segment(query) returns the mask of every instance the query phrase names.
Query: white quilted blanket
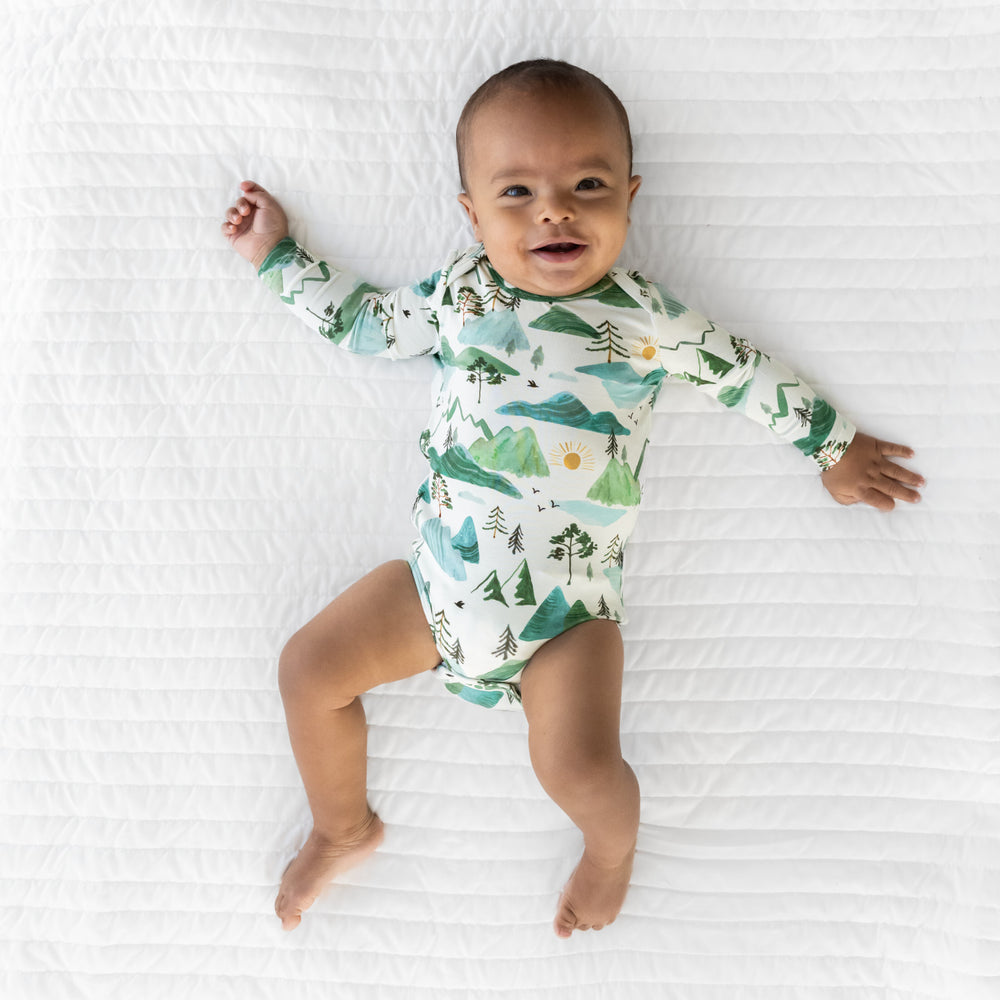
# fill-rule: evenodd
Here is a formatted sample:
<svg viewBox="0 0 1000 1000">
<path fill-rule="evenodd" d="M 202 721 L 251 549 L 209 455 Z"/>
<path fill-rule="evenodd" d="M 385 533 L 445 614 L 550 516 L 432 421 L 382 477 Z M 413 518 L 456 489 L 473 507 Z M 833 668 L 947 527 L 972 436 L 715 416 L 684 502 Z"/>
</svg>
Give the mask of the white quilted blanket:
<svg viewBox="0 0 1000 1000">
<path fill-rule="evenodd" d="M 6 998 L 489 1000 L 993 1000 L 1000 989 L 1000 488 L 1000 278 L 1000 6 L 993 0 L 467 0 L 0 2 L 0 232 L 2 293 L 0 551 L 0 996 Z M 869 433 L 912 444 L 928 484 L 923 504 L 890 514 L 836 506 L 799 453 L 678 383 L 660 395 L 640 526 L 632 544 L 623 742 L 644 791 L 638 855 L 626 908 L 613 927 L 559 941 L 549 928 L 559 891 L 580 852 L 579 834 L 540 789 L 529 766 L 523 715 L 484 711 L 452 697 L 429 675 L 369 695 L 372 802 L 388 825 L 384 847 L 319 900 L 299 930 L 285 936 L 271 910 L 279 875 L 307 833 L 309 816 L 276 694 L 276 658 L 286 638 L 350 582 L 407 545 L 430 361 L 395 364 L 348 356 L 298 326 L 219 236 L 220 215 L 248 176 L 276 193 L 302 242 L 381 285 L 407 282 L 471 239 L 457 203 L 451 132 L 465 96 L 494 69 L 539 54 L 566 58 L 601 74 L 630 108 L 643 184 L 624 261 L 658 277 L 693 307 L 780 357 Z"/>
</svg>

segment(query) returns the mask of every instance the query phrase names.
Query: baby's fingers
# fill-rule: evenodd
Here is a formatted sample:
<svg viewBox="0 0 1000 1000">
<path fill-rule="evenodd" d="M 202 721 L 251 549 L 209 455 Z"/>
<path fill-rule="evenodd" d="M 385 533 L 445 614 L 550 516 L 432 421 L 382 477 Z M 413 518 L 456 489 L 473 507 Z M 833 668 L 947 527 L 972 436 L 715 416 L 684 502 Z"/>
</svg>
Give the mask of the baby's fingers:
<svg viewBox="0 0 1000 1000">
<path fill-rule="evenodd" d="M 919 503 L 921 499 L 920 493 L 903 485 L 896 477 L 884 476 L 877 488 L 882 493 L 893 500 L 902 500 L 911 503 Z"/>
<path fill-rule="evenodd" d="M 882 473 L 894 479 L 913 485 L 924 485 L 924 479 L 922 475 L 914 471 L 887 460 L 883 460 L 880 466 Z"/>
<path fill-rule="evenodd" d="M 235 204 L 227 209 L 224 214 L 224 222 L 222 225 L 223 232 L 227 235 L 231 235 L 239 229 L 244 219 L 251 214 L 252 208 L 244 198 L 239 198 Z"/>
<path fill-rule="evenodd" d="M 897 500 L 913 503 L 919 503 L 921 499 L 919 492 L 904 485 L 903 480 L 919 485 L 923 484 L 922 478 L 917 475 L 891 463 L 885 463 L 885 469 L 873 479 L 871 486 L 864 492 L 861 498 L 864 503 L 881 511 L 892 511 Z"/>
<path fill-rule="evenodd" d="M 887 456 L 910 458 L 914 457 L 914 452 L 912 448 L 901 444 L 878 440 L 877 447 L 880 455 Z"/>
<path fill-rule="evenodd" d="M 883 478 L 882 489 L 892 497 L 914 503 L 919 502 L 921 498 L 916 488 L 925 486 L 925 478 L 918 473 L 905 468 L 891 461 L 883 460 L 880 471 Z M 884 458 L 889 455 L 904 457 L 913 457 L 913 450 L 905 446 L 880 442 L 880 451 Z"/>
<path fill-rule="evenodd" d="M 892 511 L 895 506 L 893 498 L 889 495 L 876 487 L 874 487 L 865 491 L 860 498 L 861 502 L 880 511 L 887 512 Z"/>
<path fill-rule="evenodd" d="M 240 187 L 243 192 L 243 196 L 240 201 L 248 202 L 255 207 L 261 207 L 269 203 L 278 204 L 266 189 L 252 181 L 246 180 L 241 182 Z"/>
</svg>

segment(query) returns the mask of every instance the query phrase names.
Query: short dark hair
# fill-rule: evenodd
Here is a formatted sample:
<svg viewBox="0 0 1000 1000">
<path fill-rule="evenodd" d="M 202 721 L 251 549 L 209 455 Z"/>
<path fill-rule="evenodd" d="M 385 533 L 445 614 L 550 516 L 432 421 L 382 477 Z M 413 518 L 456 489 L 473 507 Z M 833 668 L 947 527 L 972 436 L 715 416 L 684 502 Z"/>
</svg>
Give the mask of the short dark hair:
<svg viewBox="0 0 1000 1000">
<path fill-rule="evenodd" d="M 460 116 L 456 130 L 456 145 L 460 178 L 463 190 L 468 190 L 465 175 L 465 156 L 471 122 L 480 108 L 507 89 L 525 91 L 550 88 L 567 92 L 589 90 L 599 95 L 608 101 L 618 118 L 624 133 L 627 148 L 630 176 L 632 168 L 633 146 L 628 116 L 624 106 L 612 89 L 596 76 L 581 68 L 560 60 L 536 59 L 518 62 L 491 76 L 469 98 Z"/>
</svg>

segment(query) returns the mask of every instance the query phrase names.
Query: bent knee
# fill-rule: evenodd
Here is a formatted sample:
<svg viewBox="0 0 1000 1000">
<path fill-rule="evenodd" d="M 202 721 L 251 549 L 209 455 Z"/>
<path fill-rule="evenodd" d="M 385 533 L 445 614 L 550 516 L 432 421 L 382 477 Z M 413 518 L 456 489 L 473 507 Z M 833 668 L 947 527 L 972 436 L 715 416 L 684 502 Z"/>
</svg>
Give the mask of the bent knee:
<svg viewBox="0 0 1000 1000">
<path fill-rule="evenodd" d="M 344 669 L 345 658 L 338 650 L 337 644 L 329 642 L 319 643 L 309 633 L 306 627 L 291 636 L 280 653 L 278 664 L 278 686 L 283 701 L 317 701 L 331 707 L 347 704 L 360 692 L 352 689 L 349 672 Z"/>
<path fill-rule="evenodd" d="M 544 788 L 560 788 L 584 800 L 603 793 L 610 787 L 614 787 L 626 777 L 628 766 L 619 752 L 611 751 L 600 753 L 591 748 L 575 753 L 562 748 L 541 750 L 536 747 L 531 751 L 531 761 L 536 775 Z"/>
</svg>

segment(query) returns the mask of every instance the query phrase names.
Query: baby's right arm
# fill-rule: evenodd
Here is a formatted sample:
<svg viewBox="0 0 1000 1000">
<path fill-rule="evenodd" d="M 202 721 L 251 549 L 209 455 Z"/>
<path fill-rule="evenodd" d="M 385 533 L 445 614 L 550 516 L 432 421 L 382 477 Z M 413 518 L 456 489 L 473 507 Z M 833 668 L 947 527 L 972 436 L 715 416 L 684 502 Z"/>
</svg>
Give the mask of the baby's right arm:
<svg viewBox="0 0 1000 1000">
<path fill-rule="evenodd" d="M 278 202 L 264 189 L 251 180 L 240 182 L 243 195 L 226 212 L 226 221 L 222 225 L 222 232 L 236 252 L 258 269 L 273 247 L 289 235 L 287 217 Z"/>
<path fill-rule="evenodd" d="M 438 350 L 439 323 L 432 299 L 441 271 L 417 285 L 386 291 L 367 284 L 347 271 L 313 257 L 290 237 L 287 217 L 278 202 L 254 181 L 242 181 L 243 195 L 227 210 L 221 232 L 237 252 L 254 266 L 267 287 L 297 316 L 329 340 L 352 353 L 393 358 L 415 357 Z"/>
</svg>

